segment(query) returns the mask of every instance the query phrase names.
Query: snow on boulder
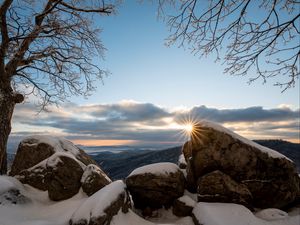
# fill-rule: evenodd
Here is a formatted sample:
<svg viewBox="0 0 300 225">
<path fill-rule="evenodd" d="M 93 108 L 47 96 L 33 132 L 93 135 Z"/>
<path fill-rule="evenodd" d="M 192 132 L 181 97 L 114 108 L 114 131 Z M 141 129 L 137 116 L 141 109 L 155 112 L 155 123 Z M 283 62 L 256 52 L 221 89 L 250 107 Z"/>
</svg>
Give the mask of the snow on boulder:
<svg viewBox="0 0 300 225">
<path fill-rule="evenodd" d="M 284 219 L 288 217 L 288 213 L 285 212 L 279 209 L 273 208 L 269 208 L 271 209 L 265 209 L 260 211 L 256 213 L 255 212 L 255 216 L 264 220 L 271 221 L 275 220 L 279 220 Z"/>
<path fill-rule="evenodd" d="M 99 179 L 95 178 L 96 170 L 89 177 L 87 174 L 93 167 L 85 168 L 90 164 L 95 164 L 95 162 L 82 150 L 77 147 L 71 142 L 63 138 L 47 136 L 33 136 L 23 140 L 19 145 L 18 149 L 12 168 L 10 175 L 12 175 L 19 179 L 23 183 L 28 184 L 36 188 L 44 191 L 48 191 L 49 197 L 53 201 L 63 200 L 71 197 L 77 193 L 83 183 L 88 194 L 91 194 L 104 186 L 103 184 L 99 186 Z M 102 172 L 97 175 L 102 176 L 103 180 L 110 179 Z M 85 181 L 82 181 L 82 176 L 85 169 L 86 171 L 85 177 Z M 101 171 L 99 167 L 97 171 Z"/>
<path fill-rule="evenodd" d="M 173 214 L 179 217 L 183 217 L 190 216 L 192 215 L 192 211 L 196 203 L 192 198 L 186 195 L 183 196 L 175 200 L 173 204 L 173 208 L 172 210 Z"/>
<path fill-rule="evenodd" d="M 18 147 L 16 155 L 12 165 L 10 175 L 14 176 L 15 175 L 19 174 L 22 170 L 27 169 L 50 157 L 52 155 L 57 152 L 64 153 L 71 155 L 85 165 L 91 164 L 95 164 L 95 161 L 90 158 L 84 151 L 80 149 L 71 142 L 63 138 L 43 135 L 32 136 L 28 137 L 21 141 Z"/>
<path fill-rule="evenodd" d="M 72 157 L 65 153 L 56 153 L 46 159 L 35 166 L 30 168 L 26 170 L 22 170 L 19 175 L 16 176 L 22 183 L 27 184 L 44 191 L 48 191 L 49 198 L 55 201 L 64 200 L 69 198 L 77 194 L 81 186 L 81 179 L 83 172 L 82 166 Z"/>
<path fill-rule="evenodd" d="M 300 219 L 300 215 L 292 216 L 288 216 L 284 218 L 281 218 L 277 220 L 269 221 L 264 220 L 255 216 L 250 210 L 245 207 L 241 205 L 230 203 L 207 203 L 201 202 L 196 205 L 193 211 L 193 218 L 195 225 L 239 225 L 243 224 L 252 225 L 295 225 L 299 224 Z"/>
<path fill-rule="evenodd" d="M 182 153 L 179 157 L 178 161 L 178 165 L 180 169 L 186 169 L 187 163 L 183 154 Z"/>
<path fill-rule="evenodd" d="M 271 208 L 269 207 L 280 208 L 286 206 L 295 201 L 300 192 L 300 180 L 296 170 L 295 164 L 289 159 L 283 155 L 275 151 L 257 144 L 236 134 L 229 130 L 219 125 L 209 122 L 202 121 L 194 125 L 194 131 L 191 136 L 191 141 L 185 144 L 183 149 L 183 153 L 187 162 L 187 182 L 189 190 L 195 192 L 197 188 L 197 183 L 198 179 L 208 173 L 218 170 L 229 176 L 235 181 L 246 186 L 253 196 L 253 206 L 261 208 Z"/>
<path fill-rule="evenodd" d="M 90 196 L 102 188 L 110 183 L 111 183 L 111 179 L 97 166 L 93 164 L 89 164 L 85 169 L 81 179 L 82 187 L 83 191 L 89 196 Z"/>
<path fill-rule="evenodd" d="M 16 179 L 12 177 L 4 176 L 0 176 L 0 207 L 1 205 L 16 204 L 23 204 L 28 202 L 31 201 L 22 194 L 21 193 L 19 189 L 22 184 Z"/>
<path fill-rule="evenodd" d="M 128 208 L 130 207 L 130 202 L 128 196 L 126 192 L 126 187 L 123 181 L 119 180 L 111 183 L 95 193 L 86 200 L 74 213 L 71 218 L 69 222 L 70 225 L 109 225 L 114 215 L 116 215 L 121 209 L 124 213 L 128 212 Z"/>
<path fill-rule="evenodd" d="M 135 169 L 126 179 L 126 184 L 129 191 L 132 196 L 134 203 L 136 208 L 144 209 L 148 208 L 155 209 L 160 208 L 163 206 L 170 207 L 174 201 L 174 200 L 183 195 L 185 184 L 185 179 L 183 174 L 177 165 L 173 163 L 155 163 Z"/>
</svg>

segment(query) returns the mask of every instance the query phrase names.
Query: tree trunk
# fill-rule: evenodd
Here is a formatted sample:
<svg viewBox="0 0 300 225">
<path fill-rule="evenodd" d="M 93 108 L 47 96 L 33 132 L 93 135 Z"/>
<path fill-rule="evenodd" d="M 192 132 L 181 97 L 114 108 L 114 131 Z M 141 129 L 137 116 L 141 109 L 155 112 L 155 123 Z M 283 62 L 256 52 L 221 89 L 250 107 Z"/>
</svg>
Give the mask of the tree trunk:
<svg viewBox="0 0 300 225">
<path fill-rule="evenodd" d="M 15 101 L 15 97 L 11 89 L 11 88 L 6 89 L 1 86 L 0 89 L 0 175 L 2 174 L 6 174 L 7 170 L 7 151 L 6 153 L 8 137 L 11 131 L 11 121 L 13 113 L 14 108 L 16 103 Z"/>
</svg>

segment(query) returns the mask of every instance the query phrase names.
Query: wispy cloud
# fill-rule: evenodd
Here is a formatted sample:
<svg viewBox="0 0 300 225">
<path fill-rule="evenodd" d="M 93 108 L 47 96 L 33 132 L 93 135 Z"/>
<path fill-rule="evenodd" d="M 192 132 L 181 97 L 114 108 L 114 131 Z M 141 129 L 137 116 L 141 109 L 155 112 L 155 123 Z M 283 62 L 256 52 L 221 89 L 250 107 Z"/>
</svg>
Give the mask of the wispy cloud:
<svg viewBox="0 0 300 225">
<path fill-rule="evenodd" d="M 183 141 L 179 134 L 180 127 L 176 122 L 183 118 L 190 117 L 218 122 L 240 134 L 252 139 L 262 139 L 266 138 L 283 139 L 295 141 L 299 140 L 299 109 L 295 110 L 285 106 L 271 109 L 265 109 L 259 106 L 239 109 L 223 109 L 211 108 L 204 106 L 196 106 L 190 109 L 185 110 L 177 109 L 168 109 L 149 103 L 140 103 L 132 101 L 124 101 L 114 104 L 83 105 L 67 104 L 58 108 L 51 108 L 51 112 L 44 112 L 36 114 L 35 107 L 30 104 L 18 105 L 15 111 L 13 122 L 13 129 L 10 141 L 12 142 L 18 140 L 26 135 L 40 133 L 44 133 L 64 136 L 79 143 L 87 143 L 92 144 L 103 143 L 104 140 L 111 140 L 112 144 L 132 143 L 141 144 L 171 144 L 175 145 Z M 105 143 L 111 143 L 107 141 Z"/>
</svg>

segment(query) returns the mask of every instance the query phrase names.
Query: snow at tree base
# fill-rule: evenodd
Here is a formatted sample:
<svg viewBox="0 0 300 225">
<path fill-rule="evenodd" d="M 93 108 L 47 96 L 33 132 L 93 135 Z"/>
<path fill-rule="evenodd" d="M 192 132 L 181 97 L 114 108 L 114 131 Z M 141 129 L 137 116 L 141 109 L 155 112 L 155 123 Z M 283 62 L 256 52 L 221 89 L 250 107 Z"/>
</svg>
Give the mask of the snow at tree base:
<svg viewBox="0 0 300 225">
<path fill-rule="evenodd" d="M 196 125 L 190 141 L 184 144 L 178 164 L 170 163 L 156 163 L 137 168 L 124 180 L 111 181 L 96 162 L 80 149 L 69 141 L 62 138 L 43 136 L 28 137 L 21 142 L 11 169 L 9 176 L 0 176 L 0 225 L 144 225 L 201 225 L 300 225 L 300 178 L 292 161 L 283 155 L 254 143 L 216 124 L 208 122 L 201 122 Z"/>
</svg>

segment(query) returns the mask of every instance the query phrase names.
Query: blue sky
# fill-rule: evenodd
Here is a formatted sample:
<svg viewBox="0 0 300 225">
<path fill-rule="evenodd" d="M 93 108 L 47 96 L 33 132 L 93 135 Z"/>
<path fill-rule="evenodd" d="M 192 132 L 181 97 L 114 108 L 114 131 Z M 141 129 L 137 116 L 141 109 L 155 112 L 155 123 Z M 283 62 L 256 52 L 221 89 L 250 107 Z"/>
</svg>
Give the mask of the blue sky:
<svg viewBox="0 0 300 225">
<path fill-rule="evenodd" d="M 202 58 L 192 55 L 188 49 L 179 48 L 175 45 L 170 47 L 165 46 L 165 40 L 168 36 L 169 32 L 167 27 L 163 21 L 157 19 L 157 7 L 148 2 L 139 4 L 134 1 L 127 1 L 119 7 L 117 16 L 103 17 L 96 23 L 103 28 L 102 37 L 103 43 L 107 49 L 105 62 L 99 62 L 111 72 L 110 76 L 104 79 L 104 87 L 100 82 L 97 92 L 87 100 L 79 99 L 72 99 L 73 101 L 83 103 L 112 103 L 127 99 L 131 99 L 142 102 L 149 102 L 168 107 L 184 106 L 189 107 L 196 105 L 205 105 L 224 108 L 246 107 L 259 105 L 269 108 L 284 104 L 299 108 L 299 86 L 282 93 L 279 87 L 274 87 L 272 79 L 263 85 L 261 79 L 251 85 L 247 84 L 249 77 L 235 77 L 223 73 L 224 67 L 221 62 L 215 63 L 215 57 Z"/>
<path fill-rule="evenodd" d="M 299 142 L 299 81 L 296 87 L 281 93 L 280 88 L 272 86 L 274 81 L 269 80 L 264 86 L 261 79 L 250 85 L 247 84 L 249 77 L 235 77 L 223 73 L 224 67 L 221 62 L 215 63 L 215 57 L 199 58 L 191 54 L 188 49 L 179 48 L 175 45 L 170 47 L 165 47 L 165 40 L 169 35 L 168 29 L 162 20 L 157 20 L 157 7 L 146 1 L 142 4 L 131 1 L 126 1 L 118 9 L 118 13 L 114 16 L 97 18 L 96 22 L 103 30 L 101 36 L 104 45 L 107 49 L 105 60 L 95 59 L 101 66 L 108 69 L 112 74 L 104 79 L 104 86 L 99 80 L 97 91 L 87 99 L 72 97 L 58 108 L 50 106 L 50 112 L 43 112 L 37 115 L 35 106 L 30 103 L 18 105 L 13 118 L 13 128 L 10 142 L 17 142 L 26 135 L 39 134 L 46 134 L 64 136 L 78 144 L 95 145 L 117 145 L 125 144 L 148 145 L 177 145 L 184 141 L 180 136 L 180 127 L 176 122 L 176 118 L 192 114 L 201 119 L 207 119 L 220 123 L 238 133 L 251 139 L 282 139 Z"/>
</svg>

